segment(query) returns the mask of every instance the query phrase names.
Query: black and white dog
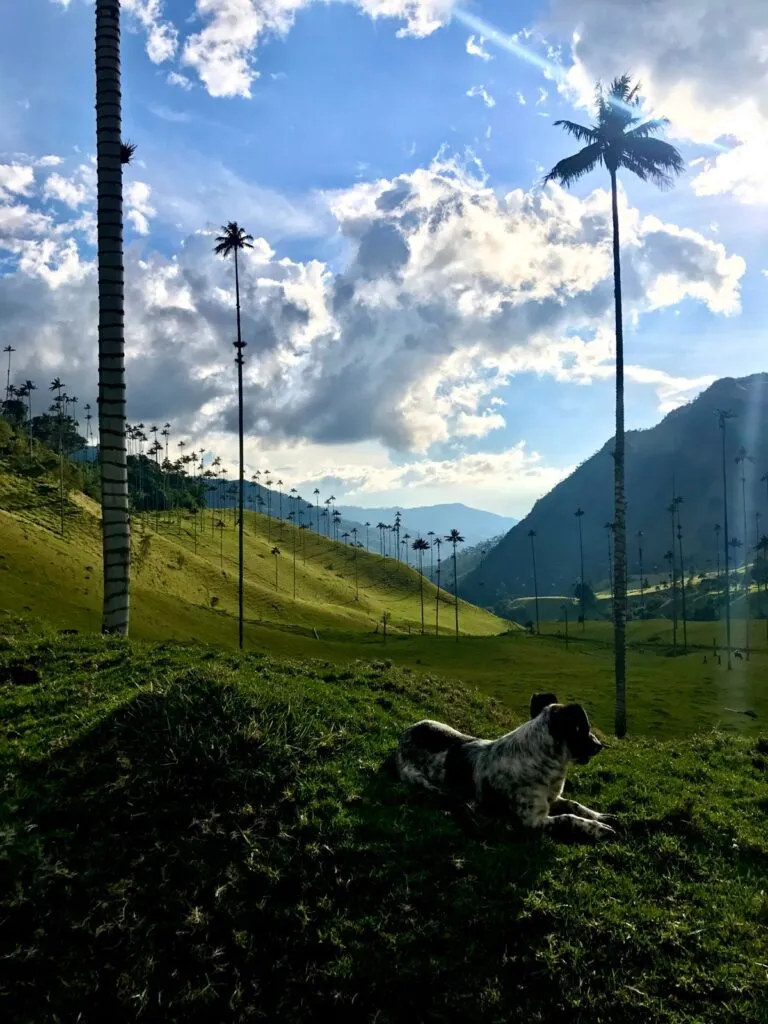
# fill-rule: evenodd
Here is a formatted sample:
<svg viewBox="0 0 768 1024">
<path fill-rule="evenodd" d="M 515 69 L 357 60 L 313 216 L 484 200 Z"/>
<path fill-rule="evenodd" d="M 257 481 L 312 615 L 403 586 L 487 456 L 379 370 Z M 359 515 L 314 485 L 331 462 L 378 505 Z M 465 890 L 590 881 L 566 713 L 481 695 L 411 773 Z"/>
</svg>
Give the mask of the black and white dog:
<svg viewBox="0 0 768 1024">
<path fill-rule="evenodd" d="M 569 762 L 585 764 L 605 746 L 593 733 L 585 710 L 578 704 L 561 705 L 554 694 L 535 694 L 530 701 L 531 719 L 497 740 L 481 739 L 461 733 L 447 725 L 429 720 L 420 721 L 403 732 L 395 756 L 396 772 L 402 781 L 475 803 L 482 809 L 499 812 L 511 817 L 524 827 L 542 831 L 558 839 L 605 839 L 617 834 L 608 822 L 617 820 L 611 815 L 601 813 L 562 797 Z"/>
</svg>

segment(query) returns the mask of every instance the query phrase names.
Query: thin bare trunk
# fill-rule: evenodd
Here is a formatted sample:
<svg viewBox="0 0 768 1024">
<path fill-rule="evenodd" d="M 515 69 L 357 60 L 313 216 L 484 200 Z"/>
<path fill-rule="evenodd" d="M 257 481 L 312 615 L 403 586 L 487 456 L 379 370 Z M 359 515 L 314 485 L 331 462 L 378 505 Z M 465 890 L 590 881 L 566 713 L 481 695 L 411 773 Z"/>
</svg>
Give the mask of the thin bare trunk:
<svg viewBox="0 0 768 1024">
<path fill-rule="evenodd" d="M 120 28 L 120 0 L 96 0 L 95 56 L 96 60 L 97 188 L 99 331 L 99 449 L 101 472 L 104 588 L 102 632 L 127 634 L 129 629 L 130 529 L 125 428 L 126 422 L 122 184 L 121 143 Z"/>
<path fill-rule="evenodd" d="M 239 622 L 238 633 L 240 650 L 244 645 L 244 598 L 243 591 L 244 569 L 244 429 L 243 406 L 243 345 L 241 335 L 241 326 L 239 284 L 238 252 L 236 247 L 234 251 L 235 269 L 237 337 L 236 349 L 237 353 L 236 361 L 238 378 L 238 410 L 239 442 L 238 523 L 238 604 Z"/>
<path fill-rule="evenodd" d="M 615 730 L 617 737 L 623 737 L 627 732 L 626 709 L 626 625 L 627 603 L 626 577 L 627 557 L 626 526 L 625 475 L 624 379 L 624 362 L 619 225 L 616 172 L 614 168 L 610 171 L 612 196 L 613 242 L 616 354 L 614 477 L 614 603 L 615 709 Z"/>
</svg>

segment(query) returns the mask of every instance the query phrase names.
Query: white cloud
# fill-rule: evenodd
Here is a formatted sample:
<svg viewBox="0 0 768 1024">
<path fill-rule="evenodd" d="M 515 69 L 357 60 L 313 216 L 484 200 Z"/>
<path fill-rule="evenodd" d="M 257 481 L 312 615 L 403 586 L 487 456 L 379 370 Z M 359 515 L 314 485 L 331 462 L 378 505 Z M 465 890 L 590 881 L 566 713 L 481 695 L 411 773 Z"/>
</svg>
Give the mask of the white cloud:
<svg viewBox="0 0 768 1024">
<path fill-rule="evenodd" d="M 63 162 L 62 158 L 56 155 L 49 154 L 40 158 L 36 162 L 37 166 L 44 167 L 59 166 Z"/>
<path fill-rule="evenodd" d="M 492 57 L 485 48 L 485 39 L 481 36 L 476 40 L 475 35 L 470 35 L 466 43 L 466 52 L 471 55 L 478 57 L 485 61 L 490 61 Z"/>
<path fill-rule="evenodd" d="M 488 108 L 494 107 L 496 102 L 492 95 L 487 91 L 483 85 L 472 86 L 465 94 L 469 97 L 480 97 Z"/>
<path fill-rule="evenodd" d="M 157 65 L 173 58 L 178 48 L 178 32 L 171 22 L 163 19 L 163 0 L 122 0 L 122 7 L 129 15 L 133 15 L 147 34 L 146 50 L 150 60 Z"/>
<path fill-rule="evenodd" d="M 526 100 L 524 95 L 519 91 L 516 94 L 518 102 L 521 105 L 526 105 Z"/>
<path fill-rule="evenodd" d="M 759 167 L 766 151 L 765 140 L 768 128 L 768 5 L 761 0 L 680 0 L 672 5 L 663 0 L 647 0 L 643 5 L 628 5 L 622 0 L 552 0 L 551 13 L 541 26 L 543 32 L 560 32 L 572 41 L 571 63 L 559 90 L 576 103 L 589 108 L 596 78 L 608 79 L 616 74 L 616 53 L 622 54 L 622 68 L 629 68 L 640 81 L 650 109 L 670 117 L 670 136 L 702 144 L 714 144 L 720 153 L 714 153 L 693 180 L 693 188 L 699 196 L 727 194 L 748 205 L 765 204 L 767 192 Z"/>
<path fill-rule="evenodd" d="M 11 194 L 23 196 L 29 195 L 34 185 L 34 172 L 31 166 L 15 163 L 11 164 L 0 164 L 0 200 L 7 199 Z"/>
<path fill-rule="evenodd" d="M 265 451 L 310 444 L 316 453 L 356 444 L 410 453 L 422 467 L 433 463 L 432 446 L 471 443 L 505 426 L 498 393 L 515 374 L 536 373 L 570 384 L 608 377 L 612 374 L 612 275 L 609 195 L 600 188 L 582 201 L 554 186 L 537 194 L 516 190 L 500 198 L 475 168 L 441 157 L 430 165 L 394 178 L 365 183 L 325 196 L 329 217 L 348 254 L 337 274 L 321 261 L 283 259 L 263 237 L 241 263 L 243 327 L 246 340 L 247 428 Z M 197 438 L 232 432 L 236 421 L 232 381 L 233 280 L 231 264 L 212 258 L 213 231 L 192 233 L 174 256 L 127 254 L 126 307 L 130 417 L 168 419 Z M 95 267 L 81 255 L 72 234 L 85 229 L 82 219 L 32 223 L 20 203 L 0 205 L 13 230 L 1 244 L 20 261 L 17 271 L 0 278 L 0 342 L 9 337 L 25 356 L 31 377 L 35 365 L 66 367 L 71 376 L 94 378 Z M 625 304 L 628 325 L 647 312 L 693 298 L 719 314 L 737 311 L 744 262 L 701 234 L 639 214 L 620 192 Z M 146 182 L 132 182 L 125 188 L 128 214 L 140 232 L 162 203 Z M 636 377 L 669 403 L 684 385 L 639 365 Z M 447 469 L 442 465 L 424 474 L 425 486 L 443 486 Z M 638 366 L 629 342 L 626 362 Z"/>
<path fill-rule="evenodd" d="M 167 77 L 168 84 L 180 87 L 186 91 L 192 90 L 193 85 L 188 77 L 175 71 L 170 71 Z"/>
<path fill-rule="evenodd" d="M 547 101 L 548 97 L 548 91 L 540 86 L 539 89 L 539 96 L 536 102 L 537 106 L 541 105 Z"/>
<path fill-rule="evenodd" d="M 124 188 L 124 197 L 126 206 L 128 210 L 127 216 L 139 235 L 147 235 L 149 231 L 149 219 L 156 215 L 156 211 L 150 203 L 151 187 L 142 181 L 135 181 L 127 184 Z"/>
<path fill-rule="evenodd" d="M 53 173 L 47 179 L 43 187 L 43 198 L 56 199 L 75 209 L 86 201 L 88 197 L 88 190 L 82 182 L 78 183 L 57 173 Z"/>
</svg>

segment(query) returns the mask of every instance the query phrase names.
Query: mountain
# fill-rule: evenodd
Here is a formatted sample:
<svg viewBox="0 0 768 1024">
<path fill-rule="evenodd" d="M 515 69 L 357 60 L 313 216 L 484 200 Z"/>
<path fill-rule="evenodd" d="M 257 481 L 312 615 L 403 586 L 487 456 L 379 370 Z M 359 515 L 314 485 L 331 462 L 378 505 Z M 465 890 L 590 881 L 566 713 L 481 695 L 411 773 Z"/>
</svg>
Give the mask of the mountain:
<svg viewBox="0 0 768 1024">
<path fill-rule="evenodd" d="M 351 506 L 340 506 L 341 513 L 347 519 L 362 522 L 369 521 L 374 527 L 379 520 L 391 525 L 398 510 L 401 514 L 401 537 L 406 531 L 413 536 L 426 536 L 430 530 L 442 537 L 456 527 L 461 532 L 467 546 L 472 546 L 507 532 L 516 524 L 517 520 L 485 511 L 472 508 L 460 503 L 453 503 L 411 508 L 388 507 L 366 508 Z"/>
<path fill-rule="evenodd" d="M 652 429 L 626 432 L 626 487 L 628 506 L 628 551 L 630 575 L 639 578 L 641 539 L 643 577 L 669 572 L 665 554 L 673 544 L 671 518 L 667 510 L 674 495 L 683 498 L 680 508 L 685 566 L 704 571 L 716 569 L 723 560 L 722 544 L 716 546 L 715 524 L 723 525 L 722 436 L 718 423 L 718 409 L 730 410 L 735 416 L 726 422 L 726 461 L 729 533 L 742 546 L 730 549 L 737 565 L 744 561 L 744 506 L 742 492 L 742 466 L 734 462 L 742 444 L 752 458 L 744 463 L 747 528 L 746 558 L 753 559 L 757 534 L 768 533 L 768 373 L 742 378 L 719 379 L 690 403 L 670 413 Z M 595 587 L 608 585 L 609 533 L 605 524 L 613 519 L 613 439 L 534 505 L 528 516 L 516 525 L 465 579 L 460 590 L 463 597 L 490 608 L 506 597 L 533 594 L 530 530 L 535 530 L 538 587 L 540 596 L 572 595 L 580 573 L 578 521 L 574 513 L 581 507 L 585 579 Z"/>
</svg>

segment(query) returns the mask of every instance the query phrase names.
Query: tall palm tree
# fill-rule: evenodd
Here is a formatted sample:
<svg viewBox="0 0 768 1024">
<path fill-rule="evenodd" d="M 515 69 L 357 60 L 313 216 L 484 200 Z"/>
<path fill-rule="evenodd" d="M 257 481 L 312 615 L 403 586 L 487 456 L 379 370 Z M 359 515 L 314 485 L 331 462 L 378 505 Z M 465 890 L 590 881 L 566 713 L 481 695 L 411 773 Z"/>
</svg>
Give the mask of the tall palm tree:
<svg viewBox="0 0 768 1024">
<path fill-rule="evenodd" d="M 6 404 L 10 400 L 11 390 L 10 378 L 11 374 L 11 360 L 12 354 L 17 350 L 11 345 L 9 344 L 3 348 L 3 353 L 8 355 L 7 374 L 5 394 L 5 400 Z"/>
<path fill-rule="evenodd" d="M 715 524 L 713 529 L 715 537 L 716 559 L 716 579 L 719 585 L 720 575 L 720 535 L 722 528 L 719 524 Z"/>
<path fill-rule="evenodd" d="M 534 588 L 535 602 L 536 628 L 537 636 L 540 632 L 539 604 L 537 574 L 535 551 L 535 543 L 536 531 L 531 528 L 528 532 L 528 536 L 530 540 L 532 563 Z"/>
<path fill-rule="evenodd" d="M 403 536 L 404 548 L 405 554 L 406 566 L 409 567 L 408 541 L 411 539 L 410 534 L 406 532 Z"/>
<path fill-rule="evenodd" d="M 27 407 L 28 419 L 30 430 L 30 459 L 32 459 L 32 392 L 37 390 L 37 384 L 33 381 L 27 379 L 24 383 L 24 389 L 27 396 Z"/>
<path fill-rule="evenodd" d="M 419 566 L 420 592 L 421 614 L 421 633 L 424 634 L 424 608 L 423 585 L 423 556 L 424 552 L 430 549 L 430 545 L 422 538 L 418 537 L 413 541 L 412 548 L 417 554 Z"/>
<path fill-rule="evenodd" d="M 224 258 L 234 253 L 236 302 L 236 320 L 237 340 L 233 343 L 236 350 L 235 362 L 237 367 L 238 397 L 239 469 L 238 494 L 239 523 L 238 544 L 239 565 L 238 572 L 239 646 L 243 648 L 244 611 L 243 606 L 244 528 L 244 443 L 243 388 L 243 351 L 246 343 L 242 342 L 241 324 L 238 252 L 253 247 L 253 237 L 233 221 L 222 227 L 222 235 L 217 236 L 214 253 Z"/>
<path fill-rule="evenodd" d="M 577 519 L 578 525 L 580 560 L 580 585 L 579 589 L 580 595 L 580 614 L 582 629 L 585 630 L 585 590 L 583 548 L 582 519 L 585 513 L 581 507 L 578 507 L 574 514 Z"/>
<path fill-rule="evenodd" d="M 678 518 L 677 529 L 677 537 L 680 568 L 681 590 L 681 612 L 683 632 L 683 643 L 684 653 L 687 653 L 687 629 L 686 606 L 686 592 L 685 575 L 682 540 L 682 527 Z"/>
<path fill-rule="evenodd" d="M 638 549 L 638 562 L 640 581 L 640 591 L 641 613 L 645 618 L 645 585 L 643 561 L 643 546 L 642 542 L 643 536 L 643 530 L 637 531 Z"/>
<path fill-rule="evenodd" d="M 369 531 L 371 524 L 368 520 L 364 524 L 366 532 L 366 540 L 365 544 L 366 548 L 366 552 L 369 552 Z"/>
<path fill-rule="evenodd" d="M 126 421 L 122 170 L 132 159 L 135 147 L 121 139 L 120 22 L 120 0 L 95 0 L 96 133 L 97 139 L 97 194 L 99 342 L 99 395 L 98 399 L 103 551 L 103 599 L 102 632 L 127 634 L 129 629 L 131 544 L 125 425 Z"/>
<path fill-rule="evenodd" d="M 614 634 L 616 691 L 615 732 L 620 737 L 626 734 L 626 620 L 627 614 L 626 569 L 627 559 L 625 485 L 624 363 L 617 171 L 622 168 L 662 188 L 669 186 L 685 167 L 682 157 L 673 146 L 655 137 L 668 124 L 664 118 L 641 121 L 638 85 L 633 86 L 629 74 L 614 79 L 606 93 L 600 84 L 596 88 L 596 121 L 591 127 L 561 120 L 554 122 L 578 141 L 586 144 L 579 152 L 558 162 L 545 178 L 568 187 L 597 167 L 602 166 L 608 171 L 611 183 L 615 312 L 616 358 L 614 472 Z"/>
<path fill-rule="evenodd" d="M 60 494 L 60 530 L 62 537 L 64 534 L 64 478 L 63 455 L 63 412 L 64 406 L 62 389 L 66 387 L 57 375 L 48 387 L 50 392 L 57 391 L 55 402 L 58 424 Z M 105 575 L 106 573 L 106 551 L 105 553 Z M 125 447 L 125 434 L 122 446 Z M 100 415 L 100 433 L 101 431 L 101 413 Z M 105 525 L 104 532 L 107 530 Z"/>
<path fill-rule="evenodd" d="M 457 544 L 465 542 L 458 529 L 452 529 L 449 534 L 445 537 L 446 542 L 451 543 L 453 547 L 454 596 L 455 614 L 455 633 L 456 643 L 459 639 L 459 622 L 458 599 L 457 572 Z"/>
<path fill-rule="evenodd" d="M 434 531 L 429 530 L 426 536 L 431 539 L 428 541 L 430 548 L 430 579 L 434 580 L 434 542 L 431 540 L 435 535 Z"/>
<path fill-rule="evenodd" d="M 275 558 L 275 589 L 278 590 L 278 567 L 279 561 L 278 557 L 281 553 L 279 548 L 275 546 L 271 549 L 271 553 Z"/>
<path fill-rule="evenodd" d="M 439 611 L 440 593 L 441 571 L 441 565 L 440 548 L 443 541 L 439 536 L 436 536 L 433 542 L 433 547 L 437 548 L 436 592 L 436 603 L 435 610 L 436 614 L 435 623 L 435 635 L 439 636 Z"/>
<path fill-rule="evenodd" d="M 317 487 L 312 491 L 315 497 L 316 513 L 316 518 L 317 530 L 318 536 L 320 533 L 320 520 L 319 499 L 320 491 Z"/>
<path fill-rule="evenodd" d="M 731 630 L 729 565 L 728 506 L 727 472 L 726 463 L 726 428 L 728 420 L 734 418 L 734 414 L 729 410 L 718 409 L 718 423 L 721 435 L 722 486 L 723 490 L 723 520 L 724 528 L 723 535 L 725 591 L 727 664 L 728 670 L 732 669 L 731 654 Z"/>
<path fill-rule="evenodd" d="M 614 526 L 613 522 L 606 522 L 604 526 L 607 536 L 608 555 L 609 577 L 609 582 L 611 597 L 613 601 L 613 582 L 613 569 L 612 546 L 612 537 Z"/>
<path fill-rule="evenodd" d="M 734 461 L 741 467 L 741 481 L 742 499 L 744 556 L 743 561 L 745 593 L 745 626 L 746 630 L 745 645 L 746 659 L 750 660 L 750 616 L 749 593 L 749 578 L 747 568 L 749 547 L 747 533 L 746 463 L 754 461 L 742 444 Z"/>
</svg>

